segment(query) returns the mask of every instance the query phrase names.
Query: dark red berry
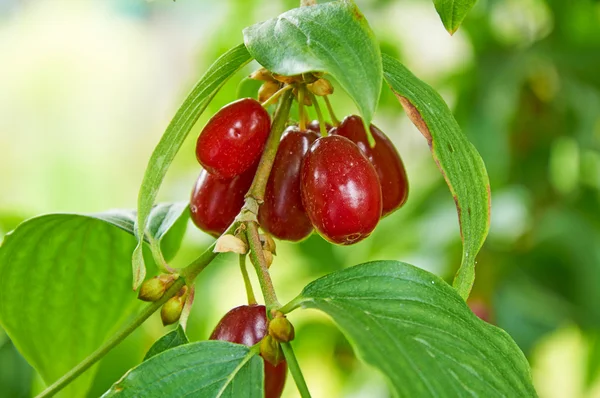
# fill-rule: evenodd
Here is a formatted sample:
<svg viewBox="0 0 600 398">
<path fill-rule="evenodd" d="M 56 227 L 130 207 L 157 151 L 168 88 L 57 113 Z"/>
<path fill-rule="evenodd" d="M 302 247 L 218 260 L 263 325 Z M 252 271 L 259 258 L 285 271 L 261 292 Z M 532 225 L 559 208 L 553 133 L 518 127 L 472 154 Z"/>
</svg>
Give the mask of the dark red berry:
<svg viewBox="0 0 600 398">
<path fill-rule="evenodd" d="M 244 197 L 251 185 L 257 166 L 255 165 L 241 175 L 229 180 L 222 180 L 204 170 L 200 174 L 192 192 L 190 204 L 191 219 L 200 229 L 216 237 L 222 234 L 232 223 L 244 204 Z"/>
<path fill-rule="evenodd" d="M 408 181 L 404 165 L 396 149 L 393 144 L 385 134 L 375 126 L 371 124 L 370 130 L 376 144 L 372 149 L 369 145 L 368 140 L 362 119 L 359 116 L 353 115 L 345 118 L 338 127 L 332 130 L 330 134 L 335 134 L 346 137 L 355 143 L 361 151 L 369 160 L 374 167 L 378 175 L 382 190 L 382 217 L 386 216 L 399 208 L 406 202 L 408 194 Z"/>
<path fill-rule="evenodd" d="M 242 344 L 248 346 L 252 346 L 259 342 L 265 337 L 268 332 L 266 313 L 265 305 L 252 305 L 248 306 L 244 305 L 235 308 L 228 312 L 220 321 L 210 336 L 210 340 L 219 340 Z M 280 362 L 277 366 L 273 366 L 268 362 L 264 360 L 265 388 L 265 398 L 279 398 L 283 390 L 287 374 L 287 365 L 285 361 Z"/>
<path fill-rule="evenodd" d="M 249 98 L 244 98 L 229 104 L 221 109 L 211 118 L 202 131 L 197 141 L 196 150 L 196 155 L 199 162 L 208 172 L 222 179 L 230 179 L 241 174 L 253 165 L 258 159 L 261 154 L 270 131 L 270 117 L 267 111 L 256 100 Z"/>
<path fill-rule="evenodd" d="M 297 126 L 291 126 L 283 134 L 266 188 L 264 202 L 261 206 L 258 217 L 261 227 L 274 236 L 282 240 L 298 241 L 307 237 L 314 229 L 304 209 L 300 189 L 300 174 L 303 158 L 313 142 L 319 137 L 314 131 L 300 131 Z"/>
<path fill-rule="evenodd" d="M 314 120 L 307 125 L 307 129 L 315 132 L 320 134 L 320 125 L 318 120 Z M 332 129 L 332 125 L 328 123 L 325 123 L 325 127 L 327 132 L 328 132 Z"/>
<path fill-rule="evenodd" d="M 352 141 L 342 136 L 333 135 L 317 139 L 313 144 L 306 155 L 303 163 L 301 175 L 301 186 L 302 200 L 307 214 L 313 225 L 322 236 L 333 243 L 348 245 L 359 241 L 369 236 L 376 226 L 381 216 L 382 202 L 380 185 L 375 169 Z"/>
</svg>

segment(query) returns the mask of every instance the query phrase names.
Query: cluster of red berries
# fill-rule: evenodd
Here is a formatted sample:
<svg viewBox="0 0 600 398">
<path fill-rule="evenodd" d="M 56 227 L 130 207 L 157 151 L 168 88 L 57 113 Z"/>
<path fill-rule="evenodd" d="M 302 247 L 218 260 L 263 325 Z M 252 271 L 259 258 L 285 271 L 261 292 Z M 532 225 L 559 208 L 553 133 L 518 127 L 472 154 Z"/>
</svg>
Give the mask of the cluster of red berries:
<svg viewBox="0 0 600 398">
<path fill-rule="evenodd" d="M 328 136 L 319 137 L 319 122 L 313 121 L 303 131 L 296 125 L 289 126 L 282 136 L 267 185 L 264 200 L 258 215 L 259 224 L 267 232 L 280 239 L 298 241 L 308 237 L 314 228 L 329 242 L 346 245 L 355 243 L 370 235 L 380 219 L 401 207 L 407 199 L 408 183 L 402 160 L 390 140 L 374 124 L 369 127 L 376 145 L 371 148 L 361 117 L 348 115 L 337 127 L 327 126 Z M 250 187 L 270 130 L 270 118 L 268 112 L 255 99 L 245 98 L 229 104 L 216 113 L 203 129 L 198 139 L 196 149 L 197 159 L 204 168 L 199 177 L 192 194 L 190 206 L 192 219 L 199 228 L 215 236 L 222 234 L 234 220 L 244 204 L 244 197 Z"/>
</svg>

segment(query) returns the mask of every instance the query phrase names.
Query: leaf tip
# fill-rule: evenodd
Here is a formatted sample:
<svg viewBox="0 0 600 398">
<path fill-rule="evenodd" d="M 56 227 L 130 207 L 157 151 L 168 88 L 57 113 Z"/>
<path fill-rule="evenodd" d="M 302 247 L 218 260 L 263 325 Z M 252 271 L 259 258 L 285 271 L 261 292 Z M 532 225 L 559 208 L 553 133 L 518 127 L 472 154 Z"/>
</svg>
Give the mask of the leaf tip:
<svg viewBox="0 0 600 398">
<path fill-rule="evenodd" d="M 143 257 L 143 250 L 142 246 L 143 242 L 141 240 L 134 250 L 132 257 L 133 286 L 133 290 L 136 291 L 145 279 L 146 273 L 146 269 Z"/>
</svg>

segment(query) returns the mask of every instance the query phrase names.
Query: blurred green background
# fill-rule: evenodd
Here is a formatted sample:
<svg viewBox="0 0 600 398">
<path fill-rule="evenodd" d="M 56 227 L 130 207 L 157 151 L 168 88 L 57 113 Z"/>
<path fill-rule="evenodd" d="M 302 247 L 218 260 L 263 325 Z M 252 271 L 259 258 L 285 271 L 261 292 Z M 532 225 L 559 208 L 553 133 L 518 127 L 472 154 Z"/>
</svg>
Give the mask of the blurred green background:
<svg viewBox="0 0 600 398">
<path fill-rule="evenodd" d="M 508 331 L 529 358 L 536 387 L 541 397 L 600 397 L 600 0 L 479 0 L 460 30 L 451 38 L 444 30 L 430 0 L 357 0 L 381 43 L 383 51 L 400 58 L 414 73 L 440 91 L 486 162 L 493 192 L 492 224 L 488 240 L 478 258 L 477 278 L 471 305 L 486 308 L 492 322 Z M 294 0 L 147 1 L 139 0 L 0 0 L 0 237 L 28 217 L 47 212 L 98 212 L 112 208 L 133 208 L 148 157 L 187 91 L 216 57 L 242 40 L 241 29 L 298 5 Z M 404 208 L 383 220 L 370 238 L 352 247 L 334 247 L 315 235 L 300 244 L 280 243 L 271 274 L 282 303 L 293 298 L 307 282 L 337 269 L 373 259 L 397 259 L 417 265 L 451 280 L 460 260 L 461 245 L 454 203 L 429 154 L 426 142 L 404 115 L 395 97 L 384 88 L 375 123 L 393 139 L 404 159 L 411 183 L 410 199 Z M 293 313 L 290 317 L 298 329 L 295 348 L 314 397 L 389 397 L 383 377 L 356 359 L 347 341 L 327 318 L 311 311 Z M 196 300 L 187 328 L 191 340 L 206 339 L 219 318 L 233 306 L 244 304 L 245 294 L 235 258 L 225 256 L 209 267 L 198 282 Z M 169 173 L 160 194 L 160 201 L 186 201 L 200 169 L 194 157 L 195 137 L 209 116 L 236 97 L 240 81 L 253 69 L 254 63 L 225 86 L 196 126 Z M 99 396 L 129 368 L 140 362 L 152 342 L 166 332 L 156 315 L 103 360 L 89 397 Z M 41 381 L 0 329 L 0 397 L 27 397 L 41 390 Z M 190 225 L 184 246 L 173 265 L 185 265 L 210 243 L 210 238 Z M 339 116 L 357 112 L 349 99 L 339 89 L 333 99 Z M 291 378 L 286 389 L 286 397 L 297 396 Z"/>
</svg>

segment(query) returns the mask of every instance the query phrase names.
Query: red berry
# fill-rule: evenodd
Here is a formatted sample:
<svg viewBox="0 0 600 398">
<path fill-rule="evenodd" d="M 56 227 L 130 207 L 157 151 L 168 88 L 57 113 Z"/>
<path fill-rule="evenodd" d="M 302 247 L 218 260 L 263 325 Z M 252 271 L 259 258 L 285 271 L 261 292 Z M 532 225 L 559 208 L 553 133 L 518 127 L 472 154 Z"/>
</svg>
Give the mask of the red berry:
<svg viewBox="0 0 600 398">
<path fill-rule="evenodd" d="M 251 185 L 257 166 L 257 164 L 244 173 L 229 180 L 222 180 L 204 170 L 200 174 L 192 192 L 190 203 L 190 207 L 191 217 L 194 223 L 202 230 L 216 237 L 222 234 L 233 222 L 244 204 L 244 197 Z"/>
<path fill-rule="evenodd" d="M 264 202 L 261 206 L 258 217 L 261 227 L 274 236 L 282 240 L 298 241 L 304 239 L 312 232 L 313 228 L 304 209 L 300 189 L 300 174 L 303 158 L 313 142 L 318 138 L 317 133 L 310 131 L 300 131 L 297 126 L 291 126 L 283 134 L 266 188 Z"/>
<path fill-rule="evenodd" d="M 307 129 L 315 132 L 320 134 L 320 124 L 318 120 L 314 120 L 307 125 Z M 328 123 L 325 123 L 325 128 L 328 133 L 332 128 L 332 125 Z"/>
<path fill-rule="evenodd" d="M 229 104 L 221 109 L 211 118 L 202 131 L 197 141 L 196 150 L 196 155 L 199 162 L 208 172 L 222 179 L 230 179 L 241 174 L 253 165 L 258 159 L 262 152 L 270 131 L 270 117 L 267 111 L 256 100 L 249 98 L 244 98 Z"/>
<path fill-rule="evenodd" d="M 355 143 L 361 151 L 369 160 L 377 172 L 380 182 L 382 190 L 382 218 L 401 207 L 406 201 L 408 194 L 408 181 L 405 169 L 399 154 L 393 144 L 385 134 L 375 126 L 371 124 L 370 130 L 376 144 L 374 148 L 370 148 L 363 122 L 359 116 L 353 115 L 345 118 L 338 127 L 330 133 L 346 137 Z"/>
<path fill-rule="evenodd" d="M 381 216 L 382 202 L 380 186 L 376 171 L 352 141 L 344 137 L 333 135 L 315 140 L 305 157 L 301 173 L 301 190 L 303 203 L 310 220 L 321 235 L 331 242 L 346 245 L 355 243 L 369 236 L 376 226 Z"/>
<path fill-rule="evenodd" d="M 229 311 L 220 321 L 210 336 L 210 340 L 219 340 L 232 342 L 248 346 L 252 346 L 259 342 L 265 337 L 268 332 L 266 313 L 265 305 L 252 305 L 248 306 L 244 305 L 235 308 Z M 266 361 L 264 361 L 265 387 L 265 398 L 280 398 L 284 387 L 287 374 L 287 365 L 285 361 L 280 362 L 276 367 Z"/>
</svg>

